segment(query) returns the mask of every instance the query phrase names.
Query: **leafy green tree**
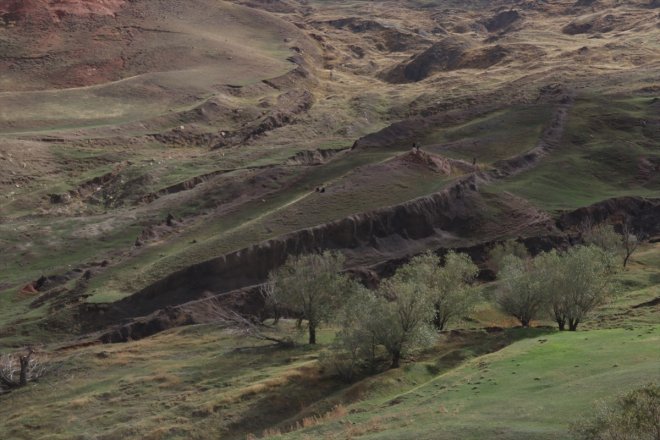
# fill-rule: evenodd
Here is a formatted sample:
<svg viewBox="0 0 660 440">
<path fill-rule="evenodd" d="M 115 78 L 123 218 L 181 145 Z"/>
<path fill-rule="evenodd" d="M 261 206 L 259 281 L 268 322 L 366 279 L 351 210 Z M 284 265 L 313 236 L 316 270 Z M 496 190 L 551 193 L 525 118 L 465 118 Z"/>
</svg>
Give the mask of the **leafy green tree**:
<svg viewBox="0 0 660 440">
<path fill-rule="evenodd" d="M 333 354 L 330 359 L 337 371 L 345 378 L 350 380 L 358 368 L 367 368 L 373 370 L 380 359 L 380 353 L 387 354 L 390 368 L 398 368 L 402 358 L 414 351 L 432 345 L 435 340 L 435 333 L 432 324 L 435 312 L 427 287 L 405 276 L 400 270 L 391 278 L 382 282 L 376 293 L 362 291 L 347 301 L 339 322 L 342 326 L 333 343 Z"/>
<path fill-rule="evenodd" d="M 541 290 L 546 293 L 554 319 L 558 324 L 560 330 L 564 330 L 566 323 L 570 331 L 577 330 L 578 325 L 586 319 L 591 311 L 604 303 L 613 290 L 611 277 L 613 273 L 615 255 L 595 246 L 579 246 L 569 249 L 565 254 L 550 253 L 537 258 L 538 267 L 542 286 Z"/>
<path fill-rule="evenodd" d="M 472 311 L 478 299 L 478 294 L 471 285 L 480 271 L 467 254 L 457 253 L 450 251 L 445 257 L 445 265 L 441 266 L 439 257 L 431 252 L 427 252 L 414 258 L 397 272 L 402 279 L 418 284 L 420 288 L 425 288 L 425 294 L 430 296 L 435 311 L 433 321 L 434 326 L 439 330 L 443 330 L 451 321 L 466 315 Z"/>
<path fill-rule="evenodd" d="M 590 419 L 576 423 L 570 428 L 579 440 L 660 440 L 660 387 L 652 383 L 619 397 L 614 403 L 609 405 L 601 403 L 596 409 L 595 414 Z"/>
<path fill-rule="evenodd" d="M 336 335 L 329 353 L 324 353 L 323 363 L 332 367 L 338 375 L 348 382 L 352 381 L 359 371 L 365 369 L 375 371 L 379 349 L 378 330 L 380 325 L 379 321 L 381 317 L 376 313 L 380 307 L 380 301 L 374 293 L 365 288 L 359 287 L 355 295 L 347 299 L 336 321 L 340 329 Z"/>
<path fill-rule="evenodd" d="M 642 234 L 634 232 L 629 219 L 626 219 L 621 226 L 621 234 L 617 233 L 612 225 L 606 224 L 602 224 L 595 226 L 585 226 L 582 235 L 584 243 L 588 245 L 593 245 L 613 255 L 620 255 L 624 268 L 626 267 L 631 257 L 637 250 L 643 239 Z"/>
<path fill-rule="evenodd" d="M 529 253 L 524 243 L 511 239 L 509 239 L 494 246 L 489 253 L 489 258 L 494 270 L 498 272 L 503 268 L 505 256 L 514 256 L 520 259 L 526 259 L 529 257 Z"/>
<path fill-rule="evenodd" d="M 604 303 L 613 289 L 611 277 L 615 270 L 615 255 L 596 246 L 576 246 L 563 253 L 552 251 L 540 254 L 533 259 L 522 260 L 512 256 L 505 258 L 505 263 L 500 275 L 501 287 L 497 300 L 502 310 L 518 319 L 523 326 L 528 326 L 530 321 L 538 317 L 546 310 L 557 323 L 560 330 L 564 330 L 567 325 L 569 330 L 575 331 L 580 323 L 584 321 L 593 309 Z"/>
<path fill-rule="evenodd" d="M 623 239 L 621 235 L 617 233 L 612 225 L 603 223 L 595 226 L 586 226 L 582 235 L 582 239 L 586 245 L 593 245 L 610 253 L 617 254 L 621 252 L 623 244 Z"/>
<path fill-rule="evenodd" d="M 342 254 L 327 251 L 321 254 L 312 254 L 290 257 L 283 266 L 272 272 L 270 280 L 273 284 L 273 297 L 278 306 L 292 311 L 308 322 L 309 344 L 315 344 L 317 328 L 321 323 L 329 321 L 340 307 L 344 299 L 354 291 L 356 283 L 341 273 L 345 259 Z"/>
<path fill-rule="evenodd" d="M 380 295 L 373 314 L 381 318 L 374 323 L 375 340 L 384 347 L 391 359 L 391 368 L 399 368 L 401 359 L 413 350 L 429 346 L 433 343 L 435 334 L 431 324 L 435 314 L 433 303 L 428 294 L 428 287 L 409 280 L 405 280 L 398 274 L 382 283 L 379 289 Z"/>
<path fill-rule="evenodd" d="M 531 259 L 522 259 L 512 255 L 508 255 L 502 260 L 503 267 L 499 274 L 500 288 L 496 297 L 497 303 L 501 310 L 519 320 L 523 327 L 529 327 L 530 322 L 542 313 L 546 304 L 546 299 L 542 287 L 542 281 L 538 275 L 538 266 L 536 261 Z"/>
<path fill-rule="evenodd" d="M 563 283 L 566 278 L 564 272 L 564 261 L 560 253 L 553 249 L 552 251 L 540 254 L 536 257 L 534 266 L 535 270 L 533 275 L 538 281 L 539 295 L 545 299 L 549 314 L 555 320 L 560 330 L 564 330 L 567 321 L 568 307 L 567 298 L 564 294 L 564 287 Z"/>
</svg>

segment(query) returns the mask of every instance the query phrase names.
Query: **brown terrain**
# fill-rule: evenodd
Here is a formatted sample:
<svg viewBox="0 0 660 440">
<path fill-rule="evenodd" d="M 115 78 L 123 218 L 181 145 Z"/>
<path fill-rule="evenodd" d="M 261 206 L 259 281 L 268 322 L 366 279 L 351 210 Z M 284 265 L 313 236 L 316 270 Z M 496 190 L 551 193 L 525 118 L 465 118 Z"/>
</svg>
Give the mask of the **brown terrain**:
<svg viewBox="0 0 660 440">
<path fill-rule="evenodd" d="M 3 307 L 0 334 L 10 346 L 74 335 L 114 342 L 138 338 L 193 320 L 179 306 L 212 295 L 244 313 L 259 314 L 262 308 L 255 290 L 288 255 L 325 249 L 341 249 L 347 256 L 347 268 L 371 286 L 411 256 L 427 250 L 463 249 L 482 265 L 482 278 L 490 277 L 485 258 L 490 246 L 508 238 L 519 239 L 536 252 L 578 241 L 581 223 L 632 219 L 635 228 L 652 237 L 660 234 L 660 12 L 656 1 L 470 0 L 354 2 L 280 0 L 135 0 L 0 0 L 0 291 Z M 423 145 L 420 151 L 410 149 L 414 141 Z"/>
</svg>

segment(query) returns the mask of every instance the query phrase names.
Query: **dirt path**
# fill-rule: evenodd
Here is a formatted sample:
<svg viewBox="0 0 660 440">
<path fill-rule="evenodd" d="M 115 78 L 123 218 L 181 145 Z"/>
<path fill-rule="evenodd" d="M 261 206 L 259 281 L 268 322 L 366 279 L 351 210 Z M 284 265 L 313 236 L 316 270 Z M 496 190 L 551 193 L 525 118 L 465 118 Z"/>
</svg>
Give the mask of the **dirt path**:
<svg viewBox="0 0 660 440">
<path fill-rule="evenodd" d="M 554 150 L 560 147 L 562 138 L 564 134 L 570 111 L 574 104 L 574 98 L 571 94 L 564 97 L 554 113 L 550 123 L 543 132 L 536 146 L 527 152 L 502 161 L 496 162 L 493 170 L 480 174 L 479 177 L 487 181 L 511 177 L 535 167 L 542 158 L 549 154 Z"/>
</svg>

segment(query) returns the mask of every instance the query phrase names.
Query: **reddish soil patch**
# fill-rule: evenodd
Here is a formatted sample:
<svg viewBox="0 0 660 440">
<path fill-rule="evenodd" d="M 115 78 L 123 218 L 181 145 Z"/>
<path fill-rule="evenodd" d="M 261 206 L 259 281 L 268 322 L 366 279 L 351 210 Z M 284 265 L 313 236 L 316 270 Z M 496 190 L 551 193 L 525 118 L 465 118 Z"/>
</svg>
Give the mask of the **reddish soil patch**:
<svg viewBox="0 0 660 440">
<path fill-rule="evenodd" d="M 0 0 L 0 16 L 7 21 L 21 21 L 25 20 L 36 21 L 51 20 L 49 21 L 58 22 L 65 16 L 69 15 L 78 16 L 101 15 L 114 15 L 124 4 L 126 0 Z"/>
</svg>

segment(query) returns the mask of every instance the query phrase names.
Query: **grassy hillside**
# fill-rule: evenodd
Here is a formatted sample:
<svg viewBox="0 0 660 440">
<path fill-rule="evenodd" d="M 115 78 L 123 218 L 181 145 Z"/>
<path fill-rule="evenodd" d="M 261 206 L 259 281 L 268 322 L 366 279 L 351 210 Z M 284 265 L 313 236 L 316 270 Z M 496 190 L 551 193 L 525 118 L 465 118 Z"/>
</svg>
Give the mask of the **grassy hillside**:
<svg viewBox="0 0 660 440">
<path fill-rule="evenodd" d="M 57 350 L 51 353 L 49 374 L 41 380 L 0 399 L 12 402 L 0 427 L 0 438 L 25 439 L 48 438 L 58 439 L 83 438 L 96 435 L 100 438 L 157 439 L 217 438 L 242 439 L 249 434 L 267 438 L 359 438 L 392 439 L 413 436 L 425 439 L 542 439 L 565 438 L 570 422 L 590 412 L 594 402 L 658 379 L 660 331 L 657 307 L 631 307 L 657 297 L 660 289 L 660 245 L 645 247 L 619 279 L 624 285 L 622 294 L 595 314 L 580 331 L 559 333 L 549 326 L 532 329 L 509 328 L 488 333 L 480 327 L 510 324 L 486 301 L 472 321 L 461 324 L 458 330 L 441 335 L 436 346 L 414 357 L 401 367 L 347 385 L 322 368 L 317 359 L 336 331 L 328 327 L 320 333 L 320 347 L 301 346 L 281 350 L 253 340 L 247 340 L 207 324 L 170 330 L 140 341 Z M 279 331 L 292 331 L 292 323 L 284 322 Z"/>
<path fill-rule="evenodd" d="M 566 438 L 569 422 L 590 412 L 595 402 L 659 378 L 660 312 L 660 244 L 646 244 L 618 277 L 622 294 L 594 312 L 577 333 L 558 333 L 550 321 L 534 322 L 535 329 L 521 329 L 492 304 L 496 283 L 486 283 L 477 310 L 426 350 L 408 358 L 403 367 L 345 384 L 320 363 L 338 328 L 322 328 L 318 347 L 301 344 L 285 350 L 207 324 L 172 328 L 138 341 L 103 345 L 81 329 L 127 324 L 109 319 L 124 313 L 111 305 L 193 265 L 293 233 L 290 250 L 308 249 L 304 229 L 318 227 L 318 247 L 333 246 L 354 234 L 365 244 L 347 251 L 349 268 L 372 281 L 425 248 L 465 247 L 482 257 L 494 241 L 524 236 L 537 247 L 574 240 L 555 220 L 560 213 L 618 196 L 660 197 L 660 86 L 660 28 L 647 0 L 581 2 L 523 2 L 472 0 L 333 1 L 329 0 L 66 0 L 5 1 L 0 10 L 0 355 L 31 345 L 47 355 L 48 375 L 1 398 L 0 439 L 243 439 L 255 437 L 305 439 L 381 438 L 534 440 Z M 149 311 L 172 300 L 182 302 L 259 282 L 259 276 L 225 270 L 220 262 L 189 274 L 132 302 Z M 350 217 L 374 221 L 334 238 L 324 224 Z M 445 204 L 415 203 L 384 210 L 449 188 Z M 270 269 L 275 258 L 250 259 L 255 253 L 241 252 L 246 266 Z M 257 301 L 232 291 L 231 304 L 249 310 Z M 296 334 L 293 322 L 284 319 L 273 331 Z M 116 5 L 101 15 L 87 10 L 90 3 Z M 43 9 L 74 8 L 42 21 Z M 408 67 L 424 75 L 396 77 Z M 413 141 L 422 145 L 422 155 L 410 153 Z M 425 218 L 446 217 L 427 228 Z M 471 172 L 475 180 L 454 186 Z"/>
<path fill-rule="evenodd" d="M 579 98 L 571 111 L 568 125 L 562 140 L 562 146 L 537 167 L 495 187 L 493 191 L 510 191 L 527 199 L 547 210 L 572 209 L 594 203 L 608 198 L 627 195 L 656 196 L 660 191 L 660 175 L 655 171 L 655 163 L 660 162 L 660 154 L 657 143 L 660 128 L 657 121 L 657 101 L 650 97 L 611 97 L 607 99 L 595 96 L 586 96 Z"/>
<path fill-rule="evenodd" d="M 364 401 L 350 407 L 350 414 L 340 419 L 296 432 L 282 438 L 364 438 L 395 439 L 409 436 L 422 439 L 546 439 L 565 438 L 568 424 L 582 415 L 588 416 L 595 399 L 602 399 L 660 378 L 657 368 L 660 357 L 656 351 L 660 339 L 660 327 L 655 325 L 635 328 L 545 335 L 518 342 L 496 353 L 478 357 L 451 371 L 424 382 L 402 393 L 377 393 Z M 434 365 L 421 363 L 404 369 L 403 378 L 416 375 L 414 370 Z M 391 376 L 390 381 L 403 379 Z"/>
</svg>

